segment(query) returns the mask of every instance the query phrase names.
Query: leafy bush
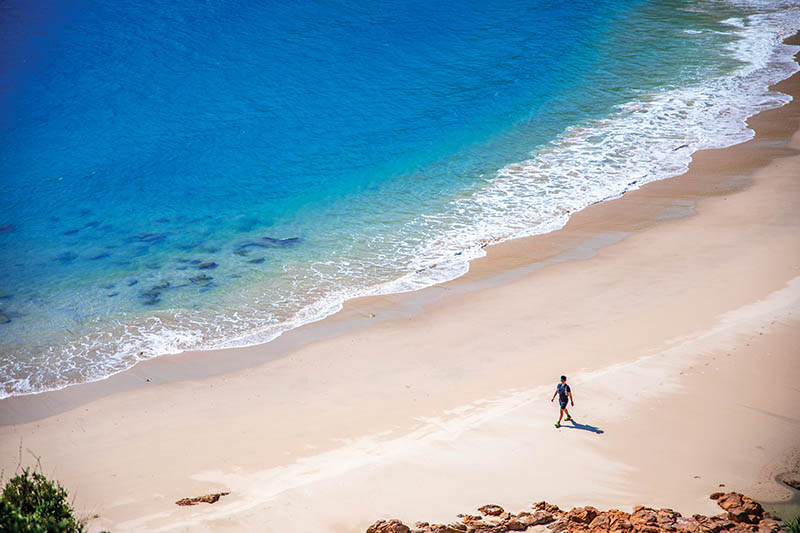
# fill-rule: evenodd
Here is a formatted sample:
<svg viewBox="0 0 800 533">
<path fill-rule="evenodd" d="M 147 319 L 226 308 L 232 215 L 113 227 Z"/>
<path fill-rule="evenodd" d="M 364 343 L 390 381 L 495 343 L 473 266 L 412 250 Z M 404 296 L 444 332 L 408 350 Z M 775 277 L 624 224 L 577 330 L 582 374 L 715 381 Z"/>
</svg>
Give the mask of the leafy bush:
<svg viewBox="0 0 800 533">
<path fill-rule="evenodd" d="M 50 481 L 42 474 L 27 468 L 7 482 L 0 497 L 0 531 L 12 533 L 80 533 L 84 531 L 84 523 L 75 519 L 68 497 L 67 491 L 57 482 Z"/>
<path fill-rule="evenodd" d="M 790 533 L 800 533 L 800 514 L 794 518 L 785 522 L 784 525 Z"/>
</svg>

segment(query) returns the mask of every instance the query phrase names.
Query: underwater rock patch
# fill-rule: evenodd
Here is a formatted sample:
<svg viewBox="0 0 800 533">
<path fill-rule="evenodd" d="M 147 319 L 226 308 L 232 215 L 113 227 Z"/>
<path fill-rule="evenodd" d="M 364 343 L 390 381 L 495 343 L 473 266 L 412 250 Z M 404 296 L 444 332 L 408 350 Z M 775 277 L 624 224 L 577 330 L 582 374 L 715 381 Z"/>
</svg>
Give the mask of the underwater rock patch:
<svg viewBox="0 0 800 533">
<path fill-rule="evenodd" d="M 158 242 L 166 239 L 166 234 L 160 233 L 140 233 L 135 236 L 135 238 L 137 241 L 150 244 Z"/>
<path fill-rule="evenodd" d="M 65 252 L 61 254 L 56 258 L 59 262 L 63 263 L 67 263 L 72 261 L 78 257 L 76 253 L 70 252 Z"/>
</svg>

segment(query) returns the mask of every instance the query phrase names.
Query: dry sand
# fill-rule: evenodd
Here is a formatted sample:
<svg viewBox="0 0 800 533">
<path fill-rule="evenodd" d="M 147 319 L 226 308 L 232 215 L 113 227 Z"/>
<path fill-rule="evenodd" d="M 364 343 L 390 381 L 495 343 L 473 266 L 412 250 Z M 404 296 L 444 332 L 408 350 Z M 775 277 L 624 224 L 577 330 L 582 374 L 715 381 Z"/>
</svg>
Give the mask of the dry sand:
<svg viewBox="0 0 800 533">
<path fill-rule="evenodd" d="M 100 515 L 89 522 L 93 531 L 362 531 L 377 518 L 447 521 L 489 502 L 517 511 L 542 498 L 564 507 L 587 504 L 628 509 L 637 504 L 674 507 L 684 513 L 716 513 L 708 495 L 721 485 L 767 500 L 787 499 L 791 492 L 773 481 L 774 474 L 800 468 L 800 139 L 798 100 L 752 119 L 756 139 L 732 148 L 698 153 L 687 175 L 653 184 L 577 214 L 563 231 L 495 246 L 461 279 L 416 293 L 357 300 L 331 319 L 298 329 L 267 345 L 235 350 L 181 354 L 148 362 L 103 382 L 0 402 L 0 465 L 8 476 L 18 463 L 29 464 L 39 455 L 45 472 L 58 478 L 74 494 L 79 512 Z M 567 373 L 574 390 L 576 424 L 554 429 L 558 407 L 549 401 L 559 374 Z M 175 499 L 220 491 L 232 492 L 214 505 L 177 507 Z M 799 76 L 780 84 L 782 91 L 800 95 Z"/>
</svg>

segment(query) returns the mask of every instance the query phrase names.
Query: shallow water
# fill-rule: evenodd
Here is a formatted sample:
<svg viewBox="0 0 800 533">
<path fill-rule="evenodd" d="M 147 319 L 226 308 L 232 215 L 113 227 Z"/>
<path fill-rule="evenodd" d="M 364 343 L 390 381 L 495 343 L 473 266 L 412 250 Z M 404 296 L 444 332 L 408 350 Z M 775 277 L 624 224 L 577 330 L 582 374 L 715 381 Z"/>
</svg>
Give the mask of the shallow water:
<svg viewBox="0 0 800 533">
<path fill-rule="evenodd" d="M 0 397 L 35 392 L 106 377 L 146 358 L 189 349 L 262 343 L 290 328 L 331 314 L 345 299 L 362 294 L 418 289 L 462 274 L 487 243 L 559 228 L 572 212 L 650 181 L 681 174 L 696 149 L 729 145 L 751 138 L 743 120 L 760 110 L 781 105 L 789 99 L 766 88 L 795 71 L 791 48 L 779 42 L 800 27 L 800 8 L 793 2 L 602 1 L 526 3 L 388 2 L 364 6 L 356 2 L 300 2 L 284 5 L 225 2 L 90 3 L 41 6 L 17 0 L 0 5 L 0 188 L 0 314 Z"/>
</svg>

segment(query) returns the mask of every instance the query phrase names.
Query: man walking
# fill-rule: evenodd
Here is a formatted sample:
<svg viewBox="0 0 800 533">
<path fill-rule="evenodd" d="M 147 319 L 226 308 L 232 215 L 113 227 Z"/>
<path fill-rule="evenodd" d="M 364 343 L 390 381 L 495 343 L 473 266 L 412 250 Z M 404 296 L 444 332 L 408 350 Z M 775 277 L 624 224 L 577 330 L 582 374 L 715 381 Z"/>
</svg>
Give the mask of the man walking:
<svg viewBox="0 0 800 533">
<path fill-rule="evenodd" d="M 566 382 L 567 380 L 566 376 L 561 375 L 561 381 L 558 385 L 551 401 L 554 401 L 557 394 L 559 396 L 560 412 L 558 421 L 555 425 L 556 428 L 560 428 L 563 415 L 566 414 L 565 421 L 570 421 L 571 417 L 567 409 L 567 401 L 569 400 L 573 407 L 574 403 L 570 387 Z"/>
</svg>

